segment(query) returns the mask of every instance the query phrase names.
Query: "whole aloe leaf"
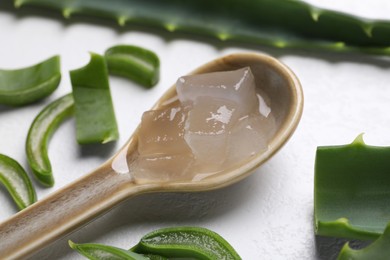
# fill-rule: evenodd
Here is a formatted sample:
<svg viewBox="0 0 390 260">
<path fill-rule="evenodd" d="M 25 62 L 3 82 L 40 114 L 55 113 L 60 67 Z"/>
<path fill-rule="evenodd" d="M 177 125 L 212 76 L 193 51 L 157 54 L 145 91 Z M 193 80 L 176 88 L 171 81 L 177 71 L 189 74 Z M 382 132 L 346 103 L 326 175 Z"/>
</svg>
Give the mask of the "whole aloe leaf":
<svg viewBox="0 0 390 260">
<path fill-rule="evenodd" d="M 361 51 L 379 54 L 390 54 L 390 36 L 390 21 L 381 21 L 371 20 L 347 14 L 319 8 L 298 0 L 227 0 L 219 1 L 197 0 L 150 0 L 146 1 L 132 0 L 61 0 L 15 0 L 15 6 L 29 5 L 46 7 L 60 10 L 67 19 L 74 14 L 83 14 L 116 20 L 122 26 L 130 23 L 163 28 L 172 32 L 176 31 L 213 37 L 224 41 L 228 40 L 273 46 L 282 48 L 287 47 L 311 49 L 321 49 L 338 52 L 351 51 Z"/>
</svg>

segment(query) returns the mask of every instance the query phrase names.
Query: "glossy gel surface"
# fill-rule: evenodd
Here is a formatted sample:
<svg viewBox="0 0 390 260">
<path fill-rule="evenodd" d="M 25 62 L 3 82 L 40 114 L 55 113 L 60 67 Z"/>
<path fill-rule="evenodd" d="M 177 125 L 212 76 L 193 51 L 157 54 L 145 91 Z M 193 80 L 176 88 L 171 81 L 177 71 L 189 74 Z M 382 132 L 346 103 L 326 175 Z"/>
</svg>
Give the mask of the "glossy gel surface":
<svg viewBox="0 0 390 260">
<path fill-rule="evenodd" d="M 169 181 L 174 180 L 190 180 L 197 181 L 220 172 L 248 159 L 257 153 L 268 148 L 268 142 L 275 132 L 275 119 L 269 106 L 266 102 L 267 98 L 256 92 L 256 84 L 250 68 L 246 67 L 235 71 L 217 72 L 179 78 L 176 85 L 178 100 L 174 100 L 163 109 L 144 112 L 138 136 L 138 150 L 139 154 L 134 173 L 136 179 L 143 180 Z"/>
</svg>

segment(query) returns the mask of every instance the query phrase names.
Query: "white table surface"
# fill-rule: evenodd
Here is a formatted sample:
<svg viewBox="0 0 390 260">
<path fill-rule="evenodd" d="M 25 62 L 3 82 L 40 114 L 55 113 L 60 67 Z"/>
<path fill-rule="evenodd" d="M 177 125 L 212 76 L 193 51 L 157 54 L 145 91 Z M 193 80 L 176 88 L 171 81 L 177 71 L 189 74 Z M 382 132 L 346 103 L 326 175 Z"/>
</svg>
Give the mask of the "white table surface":
<svg viewBox="0 0 390 260">
<path fill-rule="evenodd" d="M 226 54 L 241 51 L 253 51 L 266 53 L 278 57 L 296 73 L 303 85 L 305 97 L 305 109 L 300 125 L 292 138 L 279 153 L 247 179 L 224 189 L 202 193 L 150 194 L 133 198 L 78 231 L 51 245 L 32 258 L 37 259 L 83 259 L 67 246 L 68 239 L 81 243 L 88 242 L 102 243 L 124 248 L 129 248 L 148 232 L 162 227 L 187 225 L 207 227 L 225 237 L 244 259 L 333 259 L 343 241 L 329 238 L 315 238 L 313 227 L 313 169 L 316 146 L 321 145 L 342 144 L 351 142 L 359 133 L 365 132 L 366 143 L 377 145 L 390 145 L 390 60 L 382 61 L 362 54 L 352 55 L 322 54 L 315 52 L 283 50 L 262 47 L 252 48 L 179 37 L 158 31 L 124 30 L 102 23 L 64 21 L 59 14 L 44 16 L 13 9 L 9 0 L 0 0 L 0 68 L 19 68 L 39 62 L 55 54 L 61 54 L 63 78 L 57 91 L 43 102 L 17 109 L 0 107 L 0 152 L 16 159 L 27 169 L 24 143 L 31 121 L 45 105 L 71 90 L 68 71 L 85 65 L 89 61 L 88 51 L 102 53 L 109 47 L 119 43 L 139 45 L 157 52 L 161 60 L 161 80 L 155 88 L 146 90 L 124 79 L 111 77 L 111 88 L 121 138 L 114 144 L 81 147 L 75 143 L 74 119 L 68 120 L 60 127 L 51 140 L 49 153 L 53 167 L 56 183 L 53 188 L 43 188 L 34 181 L 39 199 L 96 168 L 124 144 L 139 122 L 142 112 L 150 108 L 160 95 L 181 76 L 207 61 Z M 373 18 L 389 18 L 390 4 L 389 0 L 310 0 L 315 4 Z M 16 213 L 16 208 L 4 188 L 0 186 L 0 222 Z"/>
</svg>

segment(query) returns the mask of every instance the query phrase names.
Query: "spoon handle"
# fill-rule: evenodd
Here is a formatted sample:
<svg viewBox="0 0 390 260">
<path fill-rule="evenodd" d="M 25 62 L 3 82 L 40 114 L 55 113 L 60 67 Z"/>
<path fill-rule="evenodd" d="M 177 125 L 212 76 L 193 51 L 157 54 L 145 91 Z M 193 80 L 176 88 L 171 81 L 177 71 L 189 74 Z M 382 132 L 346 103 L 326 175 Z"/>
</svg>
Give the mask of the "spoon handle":
<svg viewBox="0 0 390 260">
<path fill-rule="evenodd" d="M 44 246 L 69 233 L 87 222 L 96 216 L 110 209 L 125 199 L 143 192 L 147 191 L 147 185 L 140 185 L 133 182 L 130 173 L 120 174 L 111 169 L 111 164 L 107 163 L 90 174 L 79 180 L 65 187 L 51 195 L 20 212 L 8 220 L 0 224 L 0 250 L 2 259 L 17 259 L 24 258 L 44 247 Z"/>
</svg>

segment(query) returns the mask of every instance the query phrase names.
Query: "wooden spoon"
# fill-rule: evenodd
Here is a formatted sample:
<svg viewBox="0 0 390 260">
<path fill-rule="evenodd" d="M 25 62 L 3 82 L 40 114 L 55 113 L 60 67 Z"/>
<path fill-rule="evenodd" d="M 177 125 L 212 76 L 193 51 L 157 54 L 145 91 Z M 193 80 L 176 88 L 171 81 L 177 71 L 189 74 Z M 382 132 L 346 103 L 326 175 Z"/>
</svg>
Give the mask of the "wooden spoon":
<svg viewBox="0 0 390 260">
<path fill-rule="evenodd" d="M 244 178 L 273 155 L 290 137 L 298 125 L 303 110 L 303 94 L 299 81 L 291 70 L 274 58 L 259 54 L 247 53 L 229 55 L 210 62 L 200 67 L 191 74 L 233 70 L 249 66 L 254 74 L 257 86 L 270 98 L 271 109 L 276 118 L 277 129 L 269 144 L 269 148 L 230 169 L 198 181 L 173 181 L 169 182 L 149 181 L 139 181 L 133 178 L 133 163 L 137 158 L 137 130 L 122 149 L 115 155 L 95 171 L 59 190 L 15 215 L 0 225 L 0 250 L 2 259 L 24 258 L 88 222 L 95 217 L 107 211 L 119 203 L 130 197 L 144 193 L 154 192 L 203 191 L 220 188 L 236 182 Z M 159 99 L 153 109 L 157 109 L 161 107 L 169 100 L 176 96 L 175 84 Z"/>
</svg>

